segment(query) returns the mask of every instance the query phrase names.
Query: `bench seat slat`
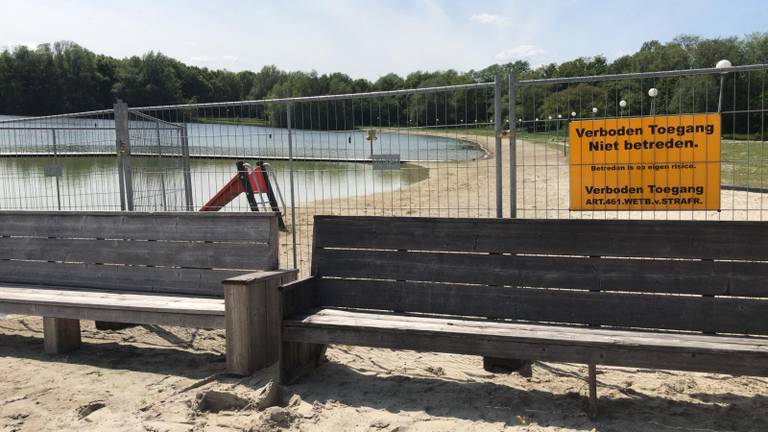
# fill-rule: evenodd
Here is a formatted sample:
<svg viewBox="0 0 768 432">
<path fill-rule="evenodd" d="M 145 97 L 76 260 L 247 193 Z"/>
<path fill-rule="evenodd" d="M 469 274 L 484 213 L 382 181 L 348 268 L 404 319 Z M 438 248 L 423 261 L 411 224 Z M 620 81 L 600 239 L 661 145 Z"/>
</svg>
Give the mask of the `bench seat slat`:
<svg viewBox="0 0 768 432">
<path fill-rule="evenodd" d="M 488 331 L 500 330 L 505 331 L 512 325 L 516 331 L 524 331 L 539 335 L 546 334 L 558 339 L 572 339 L 574 334 L 587 334 L 603 341 L 610 341 L 612 336 L 622 337 L 625 341 L 644 345 L 655 344 L 678 346 L 687 344 L 691 346 L 707 346 L 711 344 L 746 345 L 748 350 L 768 350 L 768 336 L 754 336 L 706 335 L 698 333 L 674 331 L 655 331 L 581 326 L 575 325 L 541 324 L 526 322 L 517 322 L 456 316 L 418 314 L 354 309 L 316 308 L 287 318 L 292 321 L 310 319 L 310 321 L 339 318 L 344 321 L 351 317 L 363 317 L 367 320 L 383 320 L 401 323 L 406 326 L 411 322 L 429 318 L 433 322 L 452 326 L 459 322 L 462 327 L 470 328 L 475 327 Z"/>
<path fill-rule="evenodd" d="M 318 282 L 317 301 L 319 306 L 328 306 L 484 317 L 535 321 L 666 329 L 745 334 L 768 334 L 768 300 L 670 295 L 634 294 L 569 290 L 516 288 L 398 281 L 379 281 L 323 278 Z"/>
<path fill-rule="evenodd" d="M 224 328 L 224 300 L 176 296 L 161 296 L 155 295 L 71 290 L 13 286 L 0 286 L 0 313 L 20 314 L 60 318 L 136 323 L 141 324 L 156 324 L 203 328 Z"/>
<path fill-rule="evenodd" d="M 314 248 L 368 248 L 411 250 L 549 254 L 596 256 L 608 256 L 759 260 L 768 259 L 768 231 L 763 222 L 744 222 L 612 220 L 473 219 L 429 218 L 400 218 L 365 216 L 317 216 L 315 220 L 316 238 Z"/>
<path fill-rule="evenodd" d="M 393 314 L 379 314 L 368 311 L 332 311 L 321 310 L 305 315 L 297 316 L 283 322 L 284 340 L 295 342 L 332 343 L 481 355 L 549 361 L 572 362 L 637 367 L 646 367 L 768 376 L 768 339 L 750 339 L 751 344 L 735 343 L 730 337 L 691 335 L 690 341 L 685 334 L 662 335 L 657 332 L 636 332 L 582 328 L 560 328 L 551 332 L 552 326 L 495 322 L 487 328 L 484 323 L 457 319 L 413 316 L 401 316 L 393 320 Z"/>
<path fill-rule="evenodd" d="M 101 291 L 70 290 L 60 289 L 38 288 L 23 286 L 0 286 L 0 302 L 7 303 L 26 303 L 91 307 L 144 311 L 169 312 L 181 312 L 191 314 L 224 315 L 224 299 L 191 297 L 159 295 L 124 293 Z"/>
<path fill-rule="evenodd" d="M 768 297 L 768 263 L 761 262 L 653 260 L 621 259 L 606 259 L 583 257 L 559 257 L 386 251 L 321 249 L 316 251 L 313 257 L 322 276 L 442 282 L 597 290 L 664 293 Z"/>
</svg>

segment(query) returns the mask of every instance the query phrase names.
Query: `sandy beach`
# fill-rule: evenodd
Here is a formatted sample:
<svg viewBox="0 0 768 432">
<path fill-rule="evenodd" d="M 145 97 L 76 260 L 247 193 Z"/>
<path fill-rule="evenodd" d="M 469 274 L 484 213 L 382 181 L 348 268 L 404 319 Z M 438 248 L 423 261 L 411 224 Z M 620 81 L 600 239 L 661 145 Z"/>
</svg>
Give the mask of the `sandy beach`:
<svg viewBox="0 0 768 432">
<path fill-rule="evenodd" d="M 586 365 L 535 363 L 531 379 L 515 374 L 494 374 L 483 371 L 481 357 L 332 345 L 328 351 L 328 363 L 297 384 L 282 388 L 270 383 L 275 371 L 271 367 L 245 379 L 225 374 L 223 332 L 160 326 L 141 326 L 119 331 L 96 331 L 92 322 L 83 322 L 83 348 L 66 355 L 45 355 L 42 346 L 42 318 L 11 315 L 0 319 L 0 430 L 5 432 L 53 430 L 115 431 L 388 431 L 605 431 L 628 432 L 651 431 L 768 431 L 768 379 L 670 371 L 598 367 L 599 418 L 593 421 L 586 416 Z M 495 217 L 494 178 L 495 158 L 501 156 L 505 173 L 509 172 L 508 153 L 477 160 L 418 164 L 429 169 L 429 178 L 397 190 L 349 198 L 320 201 L 296 211 L 300 268 L 308 269 L 313 214 L 344 214 Z M 723 191 L 723 212 L 577 213 L 567 211 L 568 173 L 562 153 L 554 146 L 520 142 L 518 149 L 518 217 L 643 217 L 730 219 L 757 219 L 762 212 L 763 194 Z M 289 236 L 281 236 L 282 262 L 290 264 Z M 493 138 L 466 137 L 492 151 Z M 508 217 L 509 193 L 504 189 L 504 215 Z"/>
</svg>

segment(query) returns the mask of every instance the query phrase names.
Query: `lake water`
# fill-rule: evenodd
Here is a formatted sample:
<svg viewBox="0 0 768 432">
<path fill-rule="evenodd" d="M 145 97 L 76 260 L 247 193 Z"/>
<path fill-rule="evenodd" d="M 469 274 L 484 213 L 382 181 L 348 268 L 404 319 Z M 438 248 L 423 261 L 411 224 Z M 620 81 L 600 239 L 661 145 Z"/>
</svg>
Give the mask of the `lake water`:
<svg viewBox="0 0 768 432">
<path fill-rule="evenodd" d="M 113 120 L 50 119 L 0 124 L 0 152 L 53 152 L 54 133 L 59 152 L 114 152 L 115 134 Z M 194 156 L 222 156 L 264 158 L 286 158 L 290 155 L 287 129 L 257 126 L 218 124 L 187 123 L 187 130 L 190 153 Z M 377 131 L 377 138 L 373 143 L 373 154 L 399 154 L 401 160 L 410 161 L 439 160 L 468 160 L 480 158 L 485 154 L 478 146 L 454 138 L 419 135 L 400 131 Z M 371 143 L 366 140 L 368 132 L 361 130 L 335 131 L 293 130 L 293 157 L 298 158 L 340 159 L 368 159 L 371 153 Z M 173 127 L 145 121 L 130 121 L 131 145 L 134 152 L 153 152 L 157 150 L 158 136 L 162 147 L 178 146 L 179 132 Z M 35 129 L 2 129 L 15 127 L 32 127 Z M 8 116 L 0 116 L 0 120 L 13 118 Z"/>
<path fill-rule="evenodd" d="M 119 210 L 120 197 L 117 161 L 115 157 L 61 157 L 56 161 L 48 157 L 0 158 L 0 209 L 75 210 Z M 393 190 L 427 178 L 428 170 L 417 165 L 404 164 L 399 171 L 374 171 L 370 164 L 342 162 L 303 162 L 294 162 L 295 203 L 299 206 L 321 199 L 338 198 Z M 184 209 L 183 178 L 180 170 L 158 163 L 157 158 L 133 157 L 132 162 L 135 210 L 155 211 Z M 191 173 L 194 207 L 199 208 L 237 173 L 234 159 L 191 159 Z M 286 202 L 289 203 L 289 170 L 287 161 L 272 161 L 275 176 Z M 61 177 L 45 177 L 45 168 L 55 164 L 61 166 Z M 247 200 L 242 196 L 228 208 L 244 211 L 248 209 Z"/>
<path fill-rule="evenodd" d="M 77 210 L 118 210 L 120 196 L 115 142 L 114 123 L 110 120 L 69 120 L 52 119 L 0 124 L 0 168 L 0 209 Z M 413 161 L 402 165 L 400 170 L 373 170 L 371 164 L 343 161 L 370 158 L 370 145 L 365 131 L 311 131 L 295 130 L 293 138 L 295 159 L 308 159 L 294 161 L 295 202 L 299 207 L 320 199 L 348 197 L 393 190 L 427 178 L 428 170 L 418 165 L 419 160 L 469 160 L 482 157 L 484 152 L 476 146 L 455 139 L 394 132 L 380 132 L 374 144 L 374 154 L 399 154 L 402 160 Z M 194 205 L 197 209 L 236 174 L 235 161 L 239 159 L 251 160 L 288 157 L 287 129 L 253 126 L 190 123 L 187 128 L 190 153 Z M 184 201 L 180 159 L 169 155 L 179 154 L 180 132 L 176 127 L 158 127 L 156 123 L 131 121 L 131 145 L 134 155 L 131 159 L 136 210 L 183 210 Z M 289 203 L 289 178 L 288 161 L 269 160 L 285 200 Z M 247 202 L 241 196 L 229 208 L 247 211 Z M 60 170 L 60 177 L 49 176 L 51 169 Z M 66 156 L 85 152 L 89 156 Z M 334 159 L 338 161 L 318 161 L 309 159 Z M 151 153 L 156 157 L 142 157 Z M 54 150 L 60 157 L 53 158 Z"/>
</svg>

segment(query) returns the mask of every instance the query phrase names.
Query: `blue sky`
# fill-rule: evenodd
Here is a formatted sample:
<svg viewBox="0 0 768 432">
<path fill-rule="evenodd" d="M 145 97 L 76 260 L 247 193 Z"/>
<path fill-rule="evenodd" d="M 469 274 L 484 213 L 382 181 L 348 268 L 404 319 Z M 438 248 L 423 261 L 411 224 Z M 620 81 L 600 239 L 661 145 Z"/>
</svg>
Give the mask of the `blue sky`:
<svg viewBox="0 0 768 432">
<path fill-rule="evenodd" d="M 389 72 L 404 74 L 417 70 L 455 69 L 463 71 L 519 59 L 528 60 L 534 65 L 602 54 L 610 59 L 637 50 L 644 41 L 654 39 L 665 42 L 682 33 L 716 37 L 768 31 L 768 3 L 764 0 L 712 1 L 603 1 L 599 0 L 521 1 L 358 0 L 268 1 L 124 0 L 64 1 L 0 0 L 0 47 L 70 39 L 96 52 L 123 57 L 157 50 L 189 64 L 234 70 L 257 70 L 270 63 L 287 70 L 315 70 L 321 73 L 341 71 L 353 76 L 372 79 Z"/>
</svg>

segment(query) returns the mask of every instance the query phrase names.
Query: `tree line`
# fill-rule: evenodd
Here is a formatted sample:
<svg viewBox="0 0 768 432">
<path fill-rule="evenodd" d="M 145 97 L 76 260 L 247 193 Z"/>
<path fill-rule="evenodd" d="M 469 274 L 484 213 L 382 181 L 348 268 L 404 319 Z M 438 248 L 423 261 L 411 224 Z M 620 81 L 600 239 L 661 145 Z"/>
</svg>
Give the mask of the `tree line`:
<svg viewBox="0 0 768 432">
<path fill-rule="evenodd" d="M 498 72 L 504 77 L 512 71 L 519 80 L 711 67 L 720 59 L 728 59 L 735 65 L 768 63 L 768 33 L 755 33 L 746 36 L 708 39 L 690 35 L 681 35 L 669 42 L 648 41 L 637 52 L 609 61 L 601 55 L 534 67 L 522 60 L 469 71 L 417 71 L 404 76 L 390 73 L 374 81 L 353 78 L 343 73 L 289 72 L 267 65 L 257 72 L 249 71 L 235 72 L 191 66 L 157 52 L 121 59 L 94 53 L 72 42 L 62 41 L 31 48 L 20 46 L 0 52 L 0 114 L 21 115 L 42 115 L 110 108 L 118 97 L 133 106 L 250 100 L 394 90 L 492 81 Z M 650 87 L 659 88 L 659 96 L 653 99 L 655 113 L 700 112 L 715 111 L 720 98 L 720 78 L 711 76 L 653 79 L 527 87 L 518 92 L 515 112 L 528 128 L 545 127 L 548 116 L 589 116 L 596 107 L 599 115 L 648 114 L 651 102 L 645 94 Z M 360 100 L 343 103 L 319 103 L 297 106 L 293 122 L 298 127 L 320 129 L 338 129 L 371 125 L 387 126 L 422 125 L 434 126 L 485 123 L 493 117 L 493 92 L 465 91 Z M 727 127 L 733 132 L 752 133 L 760 129 L 767 92 L 765 72 L 730 75 L 723 87 L 723 111 L 739 111 Z M 281 106 L 237 114 L 277 124 L 285 121 Z M 625 109 L 618 106 L 618 99 L 627 101 Z M 503 105 L 506 117 L 507 98 L 505 90 Z M 208 116 L 212 113 L 196 113 L 197 116 Z M 541 119 L 541 125 L 530 120 Z"/>
</svg>

